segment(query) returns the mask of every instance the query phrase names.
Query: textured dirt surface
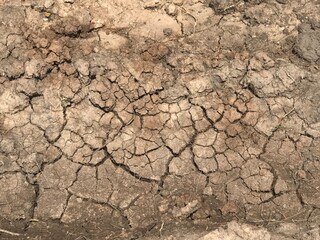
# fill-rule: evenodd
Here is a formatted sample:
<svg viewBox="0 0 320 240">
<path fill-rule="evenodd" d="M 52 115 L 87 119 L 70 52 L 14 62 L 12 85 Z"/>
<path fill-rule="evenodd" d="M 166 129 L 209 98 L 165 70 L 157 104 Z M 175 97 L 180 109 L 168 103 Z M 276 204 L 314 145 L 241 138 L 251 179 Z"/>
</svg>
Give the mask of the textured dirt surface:
<svg viewBox="0 0 320 240">
<path fill-rule="evenodd" d="M 228 221 L 235 220 L 265 227 L 257 229 L 256 239 L 319 239 L 320 211 L 320 17 L 320 1 L 314 0 L 225 0 L 56 0 L 33 1 L 29 0 L 0 0 L 0 239 L 187 239 L 203 237 L 206 232 L 208 239 L 236 239 L 251 239 L 248 232 L 256 227 Z M 209 231 L 228 225 L 227 230 L 219 229 L 210 235 Z"/>
</svg>

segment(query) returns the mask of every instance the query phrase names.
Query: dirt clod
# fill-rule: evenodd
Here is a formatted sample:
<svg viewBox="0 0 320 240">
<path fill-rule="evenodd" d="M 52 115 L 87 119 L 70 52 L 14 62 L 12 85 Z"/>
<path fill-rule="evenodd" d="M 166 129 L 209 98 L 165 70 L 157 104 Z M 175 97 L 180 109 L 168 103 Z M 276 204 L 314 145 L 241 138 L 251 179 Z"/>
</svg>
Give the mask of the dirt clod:
<svg viewBox="0 0 320 240">
<path fill-rule="evenodd" d="M 302 24 L 299 30 L 299 33 L 296 44 L 294 49 L 297 54 L 302 58 L 310 62 L 315 62 L 319 61 L 320 57 L 320 51 L 319 47 L 320 43 L 320 29 L 318 25 L 318 24 L 314 23 L 314 24 Z"/>
</svg>

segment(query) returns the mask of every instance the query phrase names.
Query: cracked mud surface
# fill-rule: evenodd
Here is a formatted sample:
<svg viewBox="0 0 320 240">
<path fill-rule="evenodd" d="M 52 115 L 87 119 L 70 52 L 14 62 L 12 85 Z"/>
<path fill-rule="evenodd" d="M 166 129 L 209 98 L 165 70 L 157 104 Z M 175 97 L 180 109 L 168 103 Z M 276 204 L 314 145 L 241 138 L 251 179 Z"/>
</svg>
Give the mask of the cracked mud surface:
<svg viewBox="0 0 320 240">
<path fill-rule="evenodd" d="M 279 234 L 271 239 L 319 239 L 320 211 L 320 71 L 320 1 L 252 0 L 227 1 L 209 0 L 133 0 L 90 1 L 84 0 L 32 1 L 0 0 L 0 228 L 20 234 L 16 236 L 0 231 L 0 239 L 134 239 L 163 235 L 162 239 L 184 239 L 170 235 L 176 223 L 187 224 L 208 230 L 235 219 L 239 221 L 266 226 Z"/>
</svg>

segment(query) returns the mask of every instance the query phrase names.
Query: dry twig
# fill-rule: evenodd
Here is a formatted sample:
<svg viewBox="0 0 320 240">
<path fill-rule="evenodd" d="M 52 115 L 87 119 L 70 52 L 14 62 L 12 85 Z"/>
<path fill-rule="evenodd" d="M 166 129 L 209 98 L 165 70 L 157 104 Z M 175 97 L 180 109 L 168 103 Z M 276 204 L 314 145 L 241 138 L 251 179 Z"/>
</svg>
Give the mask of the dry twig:
<svg viewBox="0 0 320 240">
<path fill-rule="evenodd" d="M 20 236 L 21 234 L 13 232 L 3 229 L 0 228 L 0 233 L 3 233 L 8 234 L 14 236 Z"/>
</svg>

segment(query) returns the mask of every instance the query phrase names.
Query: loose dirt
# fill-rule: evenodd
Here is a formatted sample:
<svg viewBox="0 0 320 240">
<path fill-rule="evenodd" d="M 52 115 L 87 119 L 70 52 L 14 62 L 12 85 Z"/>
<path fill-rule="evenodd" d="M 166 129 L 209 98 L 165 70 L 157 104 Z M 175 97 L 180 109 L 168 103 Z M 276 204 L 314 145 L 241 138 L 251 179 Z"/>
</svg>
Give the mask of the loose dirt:
<svg viewBox="0 0 320 240">
<path fill-rule="evenodd" d="M 56 0 L 0 0 L 0 239 L 7 239 L 230 239 L 320 239 L 320 71 L 320 1 L 314 0 L 225 0 Z"/>
</svg>

